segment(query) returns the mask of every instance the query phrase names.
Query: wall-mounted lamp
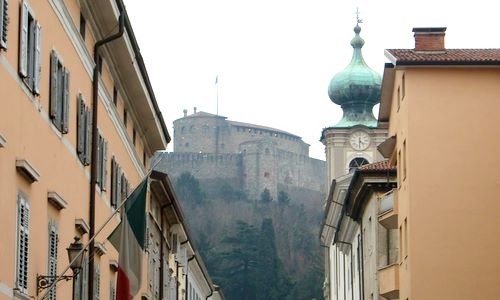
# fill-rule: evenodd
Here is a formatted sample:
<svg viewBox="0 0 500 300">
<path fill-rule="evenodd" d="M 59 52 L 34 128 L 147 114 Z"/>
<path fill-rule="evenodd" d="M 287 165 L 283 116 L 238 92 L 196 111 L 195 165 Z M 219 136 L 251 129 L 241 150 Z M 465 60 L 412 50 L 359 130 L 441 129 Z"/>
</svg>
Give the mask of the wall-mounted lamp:
<svg viewBox="0 0 500 300">
<path fill-rule="evenodd" d="M 70 244 L 67 249 L 69 261 L 71 263 L 70 267 L 73 272 L 73 276 L 64 275 L 66 276 L 37 275 L 36 284 L 37 282 L 37 295 L 43 290 L 51 286 L 55 280 L 56 283 L 62 280 L 66 280 L 67 281 L 72 279 L 79 273 L 82 268 L 83 257 L 84 257 L 82 250 L 84 245 L 80 241 L 80 237 L 74 237 L 74 242 Z"/>
</svg>

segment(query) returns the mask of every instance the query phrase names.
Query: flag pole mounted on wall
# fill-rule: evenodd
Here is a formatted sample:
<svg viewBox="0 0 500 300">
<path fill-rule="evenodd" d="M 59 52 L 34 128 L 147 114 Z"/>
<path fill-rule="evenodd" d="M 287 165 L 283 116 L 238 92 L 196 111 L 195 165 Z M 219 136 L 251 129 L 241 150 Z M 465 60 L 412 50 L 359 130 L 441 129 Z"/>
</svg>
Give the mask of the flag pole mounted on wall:
<svg viewBox="0 0 500 300">
<path fill-rule="evenodd" d="M 219 105 L 219 101 L 218 84 L 218 75 L 217 73 L 215 81 L 216 89 L 216 115 L 219 115 L 218 110 Z"/>
</svg>

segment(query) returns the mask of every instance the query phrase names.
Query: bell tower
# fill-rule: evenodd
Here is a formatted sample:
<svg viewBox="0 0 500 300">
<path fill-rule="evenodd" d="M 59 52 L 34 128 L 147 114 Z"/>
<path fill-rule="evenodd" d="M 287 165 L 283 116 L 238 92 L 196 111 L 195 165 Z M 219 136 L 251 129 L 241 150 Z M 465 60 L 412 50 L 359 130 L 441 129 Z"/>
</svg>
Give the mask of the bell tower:
<svg viewBox="0 0 500 300">
<path fill-rule="evenodd" d="M 377 128 L 377 121 L 372 112 L 374 105 L 380 102 L 381 76 L 367 65 L 362 56 L 362 48 L 365 42 L 360 35 L 361 29 L 360 25 L 361 21 L 358 16 L 354 31 L 355 35 L 350 44 L 353 48 L 352 59 L 345 69 L 333 76 L 328 87 L 328 95 L 332 102 L 341 106 L 343 113 L 342 119 L 336 124 L 323 130 L 321 140 L 325 147 L 327 167 L 327 176 L 328 184 L 334 179 L 346 174 L 361 165 L 378 161 L 382 159 L 376 148 L 378 144 L 384 141 L 387 135 L 387 129 Z"/>
</svg>

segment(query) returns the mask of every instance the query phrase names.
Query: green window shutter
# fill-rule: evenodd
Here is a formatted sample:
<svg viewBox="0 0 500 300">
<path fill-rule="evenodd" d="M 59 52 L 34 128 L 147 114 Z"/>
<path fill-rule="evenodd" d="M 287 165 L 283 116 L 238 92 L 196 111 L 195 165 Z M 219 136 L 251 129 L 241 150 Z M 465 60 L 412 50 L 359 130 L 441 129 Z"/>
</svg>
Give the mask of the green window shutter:
<svg viewBox="0 0 500 300">
<path fill-rule="evenodd" d="M 62 86 L 63 90 L 62 101 L 62 114 L 61 119 L 62 123 L 61 125 L 62 129 L 62 133 L 68 133 L 68 129 L 69 107 L 69 83 L 70 73 L 65 68 L 62 74 L 63 74 L 63 82 Z"/>
<path fill-rule="evenodd" d="M 99 133 L 98 140 L 97 159 L 97 175 L 96 180 L 99 187 L 101 187 L 102 171 L 102 156 L 103 140 L 100 134 Z"/>
<path fill-rule="evenodd" d="M 50 276 L 57 276 L 57 258 L 58 238 L 58 234 L 56 225 L 52 220 L 49 224 L 48 248 L 48 267 L 47 274 Z M 56 300 L 56 289 L 55 287 L 50 290 L 48 294 L 48 300 Z"/>
<path fill-rule="evenodd" d="M 39 23 L 35 21 L 34 41 L 34 45 L 35 49 L 34 50 L 33 73 L 33 90 L 34 94 L 39 95 L 40 93 L 40 76 L 41 72 L 40 61 L 41 39 L 41 27 Z"/>
<path fill-rule="evenodd" d="M 77 97 L 77 153 L 79 158 L 82 163 L 84 163 L 84 157 L 85 137 L 85 126 L 86 110 L 82 95 L 80 92 Z"/>
<path fill-rule="evenodd" d="M 111 278 L 110 283 L 110 289 L 109 287 L 110 294 L 109 299 L 111 300 L 115 300 L 116 296 L 116 291 L 114 278 L 114 274 L 110 274 Z"/>
<path fill-rule="evenodd" d="M 7 49 L 7 33 L 9 21 L 8 10 L 8 0 L 0 0 L 0 48 Z"/>
<path fill-rule="evenodd" d="M 19 54 L 19 74 L 24 78 L 28 76 L 28 35 L 29 17 L 28 19 L 29 13 L 29 7 L 26 0 L 23 0 L 21 5 L 20 28 Z"/>
<path fill-rule="evenodd" d="M 85 128 L 85 133 L 84 160 L 84 165 L 89 165 L 91 160 L 91 149 L 92 129 L 92 112 L 87 108 L 86 107 Z"/>
<path fill-rule="evenodd" d="M 103 140 L 103 150 L 102 169 L 103 167 L 102 176 L 102 184 L 101 189 L 102 191 L 106 191 L 107 183 L 107 157 L 108 145 L 107 141 Z"/>
<path fill-rule="evenodd" d="M 116 208 L 116 200 L 117 190 L 116 192 L 117 186 L 116 174 L 117 172 L 117 164 L 114 156 L 112 156 L 111 163 L 111 173 L 110 194 L 110 204 L 112 208 Z"/>
<path fill-rule="evenodd" d="M 118 207 L 121 203 L 122 195 L 122 191 L 121 193 L 122 186 L 121 181 L 122 171 L 120 167 L 117 168 L 116 179 L 116 204 Z"/>
<path fill-rule="evenodd" d="M 58 64 L 59 64 L 56 52 L 53 49 L 51 52 L 51 67 L 50 90 L 50 96 L 49 111 L 49 115 L 51 119 L 55 119 L 57 117 L 58 105 L 59 107 L 58 100 Z"/>
<path fill-rule="evenodd" d="M 17 219 L 18 231 L 16 268 L 16 286 L 22 293 L 27 293 L 28 283 L 28 264 L 29 242 L 29 220 L 30 214 L 29 209 L 29 205 L 26 199 L 25 200 L 20 194 L 18 197 L 18 212 Z"/>
</svg>

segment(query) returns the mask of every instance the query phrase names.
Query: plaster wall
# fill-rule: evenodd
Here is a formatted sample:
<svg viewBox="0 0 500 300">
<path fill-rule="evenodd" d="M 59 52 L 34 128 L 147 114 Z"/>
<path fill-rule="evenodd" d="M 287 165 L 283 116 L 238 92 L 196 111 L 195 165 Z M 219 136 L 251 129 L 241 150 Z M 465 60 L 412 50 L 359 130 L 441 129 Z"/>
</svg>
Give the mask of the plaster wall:
<svg viewBox="0 0 500 300">
<path fill-rule="evenodd" d="M 398 156 L 399 197 L 400 201 L 399 222 L 403 232 L 402 242 L 403 252 L 400 271 L 401 298 L 420 299 L 496 299 L 500 297 L 500 289 L 494 282 L 500 267 L 498 259 L 500 244 L 497 230 L 500 225 L 500 204 L 495 200 L 500 190 L 498 184 L 500 176 L 496 170 L 500 163 L 495 154 L 500 151 L 500 141 L 495 138 L 500 127 L 500 119 L 496 116 L 500 106 L 498 101 L 500 72 L 497 68 L 461 67 L 450 68 L 442 67 L 437 68 L 422 67 L 396 71 L 394 91 L 400 85 L 403 72 L 406 78 L 406 92 L 398 113 L 396 92 L 393 99 L 389 132 L 397 135 L 396 153 L 402 152 L 400 160 Z M 406 140 L 406 152 L 403 145 Z"/>
</svg>

